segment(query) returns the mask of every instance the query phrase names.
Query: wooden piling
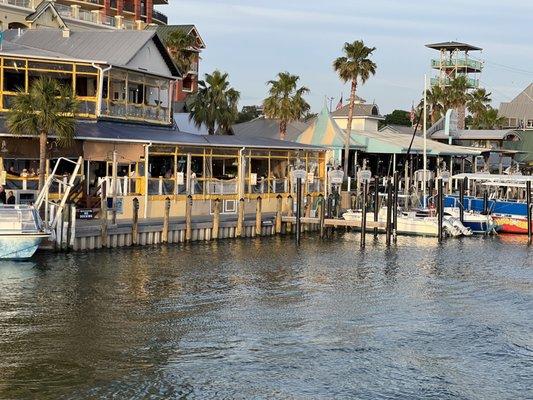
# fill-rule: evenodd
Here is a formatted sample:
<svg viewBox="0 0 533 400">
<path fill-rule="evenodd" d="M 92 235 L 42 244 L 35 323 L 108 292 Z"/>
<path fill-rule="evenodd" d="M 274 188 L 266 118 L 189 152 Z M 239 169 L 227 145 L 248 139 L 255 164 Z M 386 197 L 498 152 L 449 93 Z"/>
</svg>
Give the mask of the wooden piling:
<svg viewBox="0 0 533 400">
<path fill-rule="evenodd" d="M 187 197 L 185 213 L 185 222 L 186 228 L 185 237 L 185 241 L 191 241 L 192 237 L 192 210 L 193 200 L 192 195 L 188 195 Z"/>
<path fill-rule="evenodd" d="M 262 201 L 261 196 L 258 196 L 256 200 L 256 209 L 255 230 L 255 235 L 257 236 L 261 236 L 262 234 Z"/>
<path fill-rule="evenodd" d="M 532 202 L 531 189 L 532 191 L 531 182 L 530 180 L 526 181 L 526 194 L 527 216 L 527 221 L 528 243 L 531 244 L 532 242 L 532 212 L 533 214 L 532 206 L 533 208 Z"/>
<path fill-rule="evenodd" d="M 166 196 L 165 202 L 165 206 L 163 224 L 162 232 L 161 237 L 161 242 L 164 243 L 168 243 L 169 232 L 169 228 L 170 206 L 170 198 Z"/>
<path fill-rule="evenodd" d="M 394 180 L 393 191 L 394 189 L 393 198 L 393 231 L 392 229 L 393 235 L 393 239 L 395 243 L 397 240 L 397 225 L 398 219 L 397 221 L 398 213 L 398 206 L 399 184 L 399 175 L 398 171 L 394 171 Z"/>
<path fill-rule="evenodd" d="M 311 215 L 312 199 L 310 194 L 308 193 L 306 196 L 306 200 L 304 208 L 303 216 L 310 219 Z M 308 231 L 308 225 L 304 225 L 303 228 L 303 232 Z"/>
<path fill-rule="evenodd" d="M 368 184 L 368 180 L 365 180 L 364 184 L 362 200 L 362 214 L 361 235 L 360 245 L 362 249 L 363 248 L 365 247 L 366 237 L 366 229 L 367 215 L 366 217 L 367 209 L 367 204 Z"/>
<path fill-rule="evenodd" d="M 217 199 L 214 200 L 213 218 L 213 222 L 211 234 L 211 238 L 214 239 L 218 239 L 219 235 L 220 223 L 220 218 L 221 200 L 217 198 Z"/>
<path fill-rule="evenodd" d="M 463 180 L 459 180 L 459 209 L 459 218 L 462 224 L 464 221 L 464 205 L 465 197 L 464 199 L 465 189 L 465 181 Z"/>
<path fill-rule="evenodd" d="M 297 178 L 296 180 L 297 188 L 296 192 L 297 196 L 296 205 L 296 243 L 300 245 L 301 225 L 301 217 L 302 189 L 302 185 L 301 178 Z"/>
<path fill-rule="evenodd" d="M 320 237 L 323 238 L 324 236 L 324 229 L 325 209 L 325 202 L 324 197 L 321 193 L 318 197 L 317 212 L 318 212 L 319 222 Z"/>
<path fill-rule="evenodd" d="M 294 216 L 294 211 L 293 213 L 294 207 L 293 198 L 291 194 L 289 194 L 288 198 L 287 196 L 288 210 L 287 215 L 290 217 Z M 288 222 L 287 221 L 286 228 L 286 232 L 288 233 L 292 233 L 292 223 Z"/>
<path fill-rule="evenodd" d="M 438 178 L 437 181 L 438 188 L 437 199 L 438 222 L 438 239 L 439 243 L 442 242 L 443 238 L 443 234 L 444 206 L 444 201 L 443 203 L 444 195 L 443 191 L 444 189 L 443 180 L 440 178 Z"/>
<path fill-rule="evenodd" d="M 132 244 L 137 246 L 138 242 L 138 221 L 139 205 L 139 201 L 136 197 L 133 200 L 133 210 L 132 231 Z"/>
<path fill-rule="evenodd" d="M 392 232 L 392 202 L 393 204 L 392 187 L 391 180 L 392 179 L 388 178 L 387 183 L 387 205 L 386 228 L 386 246 L 390 246 L 391 242 Z"/>
<path fill-rule="evenodd" d="M 244 198 L 240 198 L 238 206 L 238 215 L 237 224 L 235 232 L 235 236 L 238 237 L 242 237 L 243 235 L 244 221 Z"/>
<path fill-rule="evenodd" d="M 379 178 L 377 175 L 374 180 L 374 222 L 378 222 L 379 212 Z M 374 236 L 377 236 L 378 232 L 378 228 L 374 226 Z"/>
<path fill-rule="evenodd" d="M 282 231 L 282 209 L 283 205 L 282 201 L 282 197 L 279 193 L 276 197 L 277 201 L 276 215 L 275 222 L 275 233 L 279 235 Z"/>
</svg>

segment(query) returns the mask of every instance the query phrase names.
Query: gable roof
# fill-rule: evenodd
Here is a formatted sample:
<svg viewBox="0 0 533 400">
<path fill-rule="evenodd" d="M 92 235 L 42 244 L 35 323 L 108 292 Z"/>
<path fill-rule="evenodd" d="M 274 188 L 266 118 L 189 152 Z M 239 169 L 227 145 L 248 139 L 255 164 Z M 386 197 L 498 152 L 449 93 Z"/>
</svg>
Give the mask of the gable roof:
<svg viewBox="0 0 533 400">
<path fill-rule="evenodd" d="M 156 31 L 164 43 L 170 34 L 175 31 L 182 31 L 189 35 L 191 34 L 195 36 L 200 44 L 198 47 L 200 49 L 205 49 L 206 47 L 205 43 L 199 33 L 195 25 L 189 24 L 184 25 L 164 25 L 150 26 L 152 25 L 147 26 L 147 29 L 157 30 Z"/>
<path fill-rule="evenodd" d="M 384 118 L 380 115 L 378 106 L 375 104 L 360 103 L 356 103 L 354 106 L 354 111 L 353 115 L 360 117 L 370 117 L 380 119 Z M 341 108 L 332 112 L 332 117 L 347 117 L 349 109 L 349 103 Z"/>
<path fill-rule="evenodd" d="M 246 122 L 233 125 L 234 135 L 239 136 L 265 137 L 266 138 L 279 139 L 279 120 L 262 117 L 255 118 L 257 119 Z M 294 140 L 309 126 L 310 122 L 296 121 L 291 121 L 287 126 L 286 140 Z"/>
<path fill-rule="evenodd" d="M 17 30 L 8 30 L 4 32 L 4 40 L 11 45 L 3 48 L 2 53 L 9 52 L 29 56 L 39 56 L 47 52 L 49 57 L 82 60 L 104 63 L 112 65 L 125 67 L 148 42 L 153 40 L 173 76 L 180 76 L 179 72 L 158 35 L 155 31 L 117 30 L 71 30 L 68 37 L 64 37 L 62 30 L 42 28 L 25 30 L 19 35 Z"/>
<path fill-rule="evenodd" d="M 380 132 L 384 132 L 388 131 L 401 134 L 413 135 L 414 129 L 414 127 L 410 126 L 399 125 L 393 124 L 388 124 L 379 129 Z M 418 129 L 416 134 L 421 134 L 420 129 Z"/>
<path fill-rule="evenodd" d="M 63 28 L 67 27 L 67 25 L 57 10 L 54 6 L 52 1 L 47 0 L 42 2 L 36 7 L 34 12 L 28 15 L 25 19 L 30 22 L 34 22 L 42 15 L 46 12 L 51 12 L 57 20 L 59 28 Z"/>
<path fill-rule="evenodd" d="M 501 102 L 498 115 L 510 118 L 520 118 L 520 119 L 533 117 L 533 83 L 531 83 L 510 102 Z"/>
<path fill-rule="evenodd" d="M 427 44 L 426 47 L 438 50 L 443 50 L 441 49 L 450 50 L 461 50 L 465 51 L 472 50 L 482 50 L 482 48 L 465 43 L 463 43 L 455 41 L 449 41 L 447 42 L 442 42 L 430 44 Z"/>
</svg>

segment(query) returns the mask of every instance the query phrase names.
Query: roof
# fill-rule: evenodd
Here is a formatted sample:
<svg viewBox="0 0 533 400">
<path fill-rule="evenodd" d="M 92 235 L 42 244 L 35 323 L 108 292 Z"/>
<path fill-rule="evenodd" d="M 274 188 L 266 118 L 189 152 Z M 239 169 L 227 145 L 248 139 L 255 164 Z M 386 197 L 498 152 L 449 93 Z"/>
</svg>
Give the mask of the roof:
<svg viewBox="0 0 533 400">
<path fill-rule="evenodd" d="M 39 57 L 43 56 L 61 59 L 74 59 L 125 67 L 148 42 L 153 40 L 160 51 L 169 69 L 174 76 L 179 76 L 179 72 L 156 32 L 152 30 L 71 30 L 68 37 L 63 37 L 63 31 L 58 29 L 41 28 L 37 29 L 23 30 L 20 36 L 18 30 L 11 29 L 4 32 L 4 39 L 2 53 Z"/>
<path fill-rule="evenodd" d="M 510 102 L 502 102 L 500 105 L 499 112 L 498 114 L 507 118 L 517 118 L 524 119 L 533 118 L 533 83 L 530 83 L 527 87 Z"/>
<path fill-rule="evenodd" d="M 529 163 L 533 162 L 533 131 L 515 131 L 515 133 L 520 140 L 508 141 L 504 142 L 503 147 L 505 149 L 518 151 L 522 153 L 515 156 L 514 159 L 519 162 L 524 162 Z"/>
<path fill-rule="evenodd" d="M 296 138 L 297 142 L 306 144 L 319 145 L 331 148 L 340 148 L 344 146 L 344 143 L 346 134 L 337 124 L 332 118 L 326 106 L 325 106 L 314 122 L 303 132 Z M 357 143 L 352 141 L 350 147 L 356 149 L 365 149 L 365 147 Z"/>
<path fill-rule="evenodd" d="M 175 123 L 180 131 L 194 134 L 199 135 L 206 135 L 208 130 L 204 123 L 199 129 L 191 119 L 190 121 L 190 113 L 183 112 L 173 113 L 173 118 Z"/>
<path fill-rule="evenodd" d="M 452 139 L 457 140 L 480 140 L 484 139 L 489 140 L 503 140 L 509 135 L 514 133 L 514 129 L 481 130 L 469 129 L 464 130 L 457 130 L 457 132 L 452 133 Z M 446 135 L 444 130 L 438 130 L 431 135 L 431 139 L 449 139 L 449 136 Z"/>
<path fill-rule="evenodd" d="M 262 137 L 275 139 L 279 139 L 279 120 L 262 117 L 255 118 L 257 119 L 246 122 L 233 125 L 234 136 L 245 136 Z M 297 121 L 293 121 L 287 124 L 286 140 L 294 140 L 309 126 L 310 122 Z"/>
<path fill-rule="evenodd" d="M 393 124 L 388 124 L 379 129 L 380 132 L 384 132 L 389 131 L 396 133 L 409 135 L 413 135 L 414 129 L 414 127 L 410 126 L 399 125 Z M 417 136 L 421 133 L 419 128 L 417 131 Z"/>
<path fill-rule="evenodd" d="M 354 106 L 354 110 L 353 117 L 371 117 L 380 119 L 384 119 L 379 113 L 379 107 L 375 104 L 360 103 L 356 103 Z M 341 108 L 332 112 L 332 117 L 347 117 L 349 109 L 349 103 Z"/>
<path fill-rule="evenodd" d="M 119 142 L 135 143 L 204 146 L 213 147 L 257 148 L 299 150 L 308 150 L 325 151 L 324 148 L 292 142 L 260 137 L 242 137 L 223 135 L 197 135 L 180 131 L 174 127 L 164 127 L 106 121 L 93 121 L 81 120 L 76 122 L 75 138 L 79 140 Z M 0 119 L 0 136 L 6 136 L 10 135 L 5 127 L 5 120 Z"/>
<path fill-rule="evenodd" d="M 449 42 L 444 42 L 429 44 L 426 45 L 426 47 L 438 50 L 461 50 L 465 51 L 472 50 L 482 50 L 482 48 L 468 44 L 455 41 L 447 41 Z"/>
<path fill-rule="evenodd" d="M 201 37 L 195 25 L 189 24 L 184 25 L 160 25 L 154 26 L 148 25 L 146 29 L 155 29 L 160 38 L 165 42 L 167 38 L 172 32 L 177 31 L 182 31 L 188 34 L 192 34 L 196 37 L 199 42 L 198 48 L 203 49 L 206 47 L 205 43 Z"/>
<path fill-rule="evenodd" d="M 57 19 L 59 27 L 66 27 L 66 24 L 57 10 L 52 1 L 42 1 L 35 9 L 35 11 L 24 18 L 28 21 L 33 22 L 36 20 L 44 13 L 45 13 L 49 8 L 55 18 Z"/>
</svg>

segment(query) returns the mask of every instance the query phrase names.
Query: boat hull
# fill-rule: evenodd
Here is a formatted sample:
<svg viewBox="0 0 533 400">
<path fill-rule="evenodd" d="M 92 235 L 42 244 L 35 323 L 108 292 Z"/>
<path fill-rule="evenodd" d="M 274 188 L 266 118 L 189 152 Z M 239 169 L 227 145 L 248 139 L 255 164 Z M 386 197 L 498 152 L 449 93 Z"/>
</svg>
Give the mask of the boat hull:
<svg viewBox="0 0 533 400">
<path fill-rule="evenodd" d="M 0 235 L 0 259 L 27 259 L 33 256 L 43 239 L 49 236 L 48 234 L 15 234 L 11 235 Z"/>
<path fill-rule="evenodd" d="M 527 219 L 522 217 L 516 216 L 493 216 L 494 221 L 498 228 L 498 232 L 502 233 L 523 234 L 528 234 L 527 223 Z M 533 221 L 531 224 L 533 230 Z"/>
</svg>

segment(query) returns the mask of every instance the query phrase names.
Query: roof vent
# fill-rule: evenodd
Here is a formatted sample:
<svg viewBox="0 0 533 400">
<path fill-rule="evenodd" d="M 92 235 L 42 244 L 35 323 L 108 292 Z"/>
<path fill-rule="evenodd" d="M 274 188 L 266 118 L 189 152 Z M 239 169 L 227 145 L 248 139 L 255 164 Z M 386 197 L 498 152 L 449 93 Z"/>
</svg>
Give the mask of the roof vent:
<svg viewBox="0 0 533 400">
<path fill-rule="evenodd" d="M 70 36 L 70 30 L 69 28 L 65 28 L 62 30 L 62 34 L 63 38 L 69 38 Z"/>
</svg>

